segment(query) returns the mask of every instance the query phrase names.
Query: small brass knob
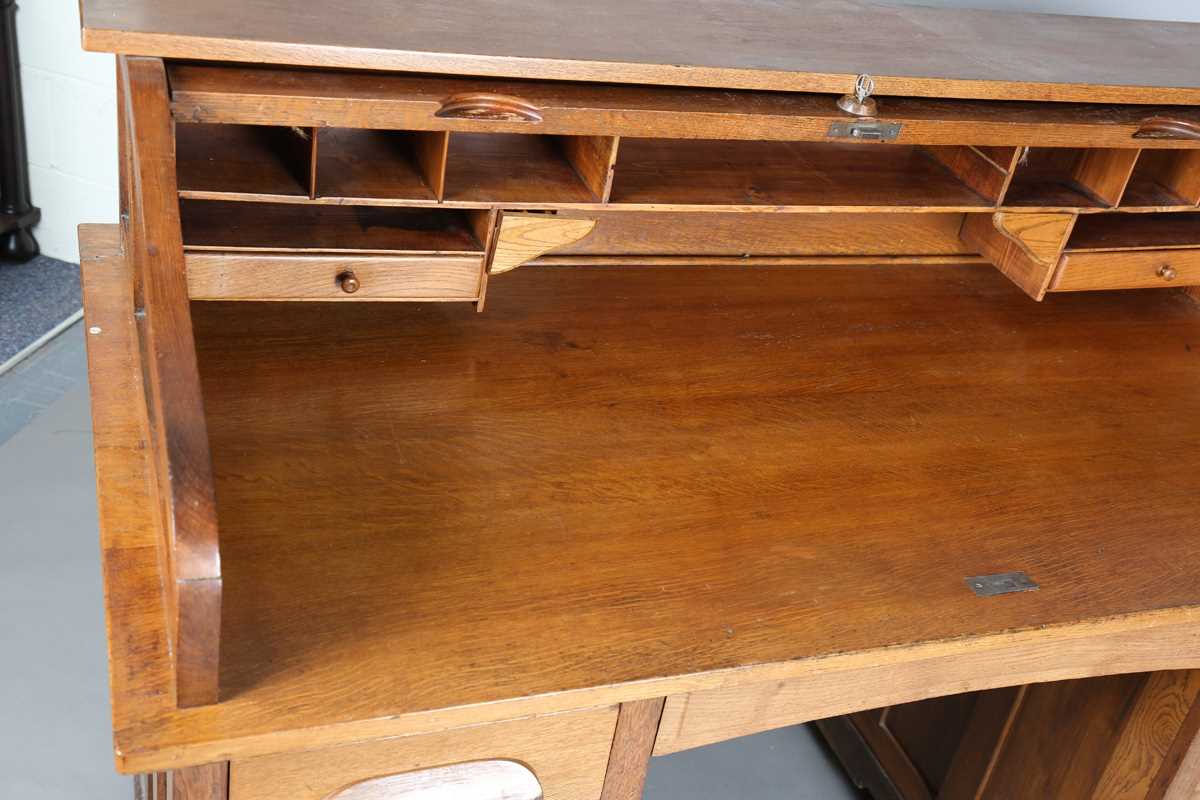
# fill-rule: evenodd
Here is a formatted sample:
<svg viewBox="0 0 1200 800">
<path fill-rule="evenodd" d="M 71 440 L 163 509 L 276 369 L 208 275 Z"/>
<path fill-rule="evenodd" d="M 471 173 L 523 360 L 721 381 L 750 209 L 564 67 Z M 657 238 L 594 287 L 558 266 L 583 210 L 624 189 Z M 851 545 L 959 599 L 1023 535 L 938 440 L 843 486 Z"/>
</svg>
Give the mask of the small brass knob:
<svg viewBox="0 0 1200 800">
<path fill-rule="evenodd" d="M 1173 281 L 1177 276 L 1177 271 L 1170 264 L 1164 264 L 1158 269 L 1157 274 L 1159 277 L 1166 281 Z"/>
<path fill-rule="evenodd" d="M 344 271 L 337 276 L 336 280 L 338 285 L 345 293 L 350 294 L 354 293 L 360 289 L 360 283 L 353 271 Z"/>
</svg>

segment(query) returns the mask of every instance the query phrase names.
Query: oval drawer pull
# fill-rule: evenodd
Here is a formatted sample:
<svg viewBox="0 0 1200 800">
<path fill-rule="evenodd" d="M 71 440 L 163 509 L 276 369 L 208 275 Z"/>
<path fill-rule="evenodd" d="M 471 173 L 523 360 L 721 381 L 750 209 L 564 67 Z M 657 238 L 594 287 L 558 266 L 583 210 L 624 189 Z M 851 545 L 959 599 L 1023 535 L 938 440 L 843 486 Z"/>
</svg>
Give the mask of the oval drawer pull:
<svg viewBox="0 0 1200 800">
<path fill-rule="evenodd" d="M 1164 264 L 1159 267 L 1156 274 L 1165 281 L 1173 281 L 1177 276 L 1177 270 L 1169 264 Z"/>
<path fill-rule="evenodd" d="M 348 270 L 339 274 L 336 279 L 337 284 L 342 291 L 348 294 L 352 294 L 358 291 L 360 287 L 360 282 L 354 272 Z"/>
<path fill-rule="evenodd" d="M 1143 121 L 1133 138 L 1154 139 L 1200 140 L 1200 124 L 1195 122 L 1164 117 L 1152 117 Z"/>
<path fill-rule="evenodd" d="M 444 100 L 435 116 L 445 118 L 527 122 L 536 123 L 543 121 L 541 109 L 518 97 L 492 93 L 478 92 L 456 94 Z"/>
</svg>

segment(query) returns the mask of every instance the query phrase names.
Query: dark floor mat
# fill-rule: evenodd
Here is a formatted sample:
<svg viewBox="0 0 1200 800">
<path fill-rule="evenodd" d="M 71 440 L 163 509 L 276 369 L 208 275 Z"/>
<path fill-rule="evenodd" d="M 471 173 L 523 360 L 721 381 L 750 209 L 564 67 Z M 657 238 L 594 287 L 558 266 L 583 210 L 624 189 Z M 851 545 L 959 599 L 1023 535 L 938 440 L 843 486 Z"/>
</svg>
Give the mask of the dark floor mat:
<svg viewBox="0 0 1200 800">
<path fill-rule="evenodd" d="M 43 256 L 24 264 L 0 264 L 0 365 L 4 364 L 21 351 L 65 321 L 81 307 L 80 274 L 78 265 Z"/>
</svg>

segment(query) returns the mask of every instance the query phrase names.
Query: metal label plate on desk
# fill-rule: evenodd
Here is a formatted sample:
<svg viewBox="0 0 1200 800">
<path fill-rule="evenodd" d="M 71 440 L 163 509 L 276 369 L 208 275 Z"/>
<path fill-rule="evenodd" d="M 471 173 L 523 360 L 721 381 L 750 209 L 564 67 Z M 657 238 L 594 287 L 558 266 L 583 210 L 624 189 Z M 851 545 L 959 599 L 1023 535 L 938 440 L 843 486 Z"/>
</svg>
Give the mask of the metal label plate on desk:
<svg viewBox="0 0 1200 800">
<path fill-rule="evenodd" d="M 851 120 L 853 121 L 835 122 L 831 124 L 827 134 L 829 138 L 852 139 L 863 141 L 870 141 L 885 142 L 894 141 L 899 135 L 903 126 L 899 123 L 882 122 L 875 120 Z"/>
<path fill-rule="evenodd" d="M 1001 573 L 969 577 L 965 579 L 968 586 L 980 597 L 988 597 L 1016 592 L 1035 591 L 1041 587 L 1022 571 Z"/>
</svg>

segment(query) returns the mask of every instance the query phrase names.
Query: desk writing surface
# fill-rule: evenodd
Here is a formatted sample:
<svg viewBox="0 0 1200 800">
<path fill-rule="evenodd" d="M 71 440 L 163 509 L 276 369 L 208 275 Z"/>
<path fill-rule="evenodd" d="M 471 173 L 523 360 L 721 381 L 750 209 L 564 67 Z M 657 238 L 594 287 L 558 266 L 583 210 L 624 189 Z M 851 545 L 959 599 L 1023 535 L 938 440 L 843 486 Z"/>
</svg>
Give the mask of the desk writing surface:
<svg viewBox="0 0 1200 800">
<path fill-rule="evenodd" d="M 397 735 L 749 680 L 756 666 L 786 663 L 796 676 L 853 658 L 864 664 L 938 641 L 964 653 L 1024 630 L 1051 636 L 1117 619 L 1127 629 L 1196 619 L 1200 582 L 1195 532 L 1200 456 L 1193 443 L 1200 405 L 1200 311 L 1176 293 L 1142 292 L 1061 297 L 1036 305 L 988 268 L 965 266 L 788 269 L 524 268 L 495 280 L 486 315 L 451 305 L 192 304 L 221 515 L 224 583 L 220 704 L 174 709 L 157 616 L 157 563 L 145 505 L 122 500 L 137 484 L 136 380 L 117 377 L 131 365 L 127 268 L 111 258 L 84 266 L 95 375 L 105 374 L 96 423 L 114 678 L 114 722 L 120 764 L 137 769 L 278 751 L 354 726 L 358 735 Z M 966 575 L 1025 569 L 1042 589 L 983 600 L 967 589 Z M 1073 665 L 1050 659 L 1046 668 L 1068 676 Z M 1161 653 L 1162 669 L 1186 653 Z"/>
<path fill-rule="evenodd" d="M 1152 103 L 1200 101 L 1200 25 L 859 3 L 855 0 L 780 3 L 773 0 L 613 0 L 607 3 L 590 0 L 456 0 L 330 0 L 326 3 L 282 0 L 82 0 L 83 42 L 88 49 L 178 58 L 557 79 L 828 92 L 848 92 L 856 73 L 876 75 L 879 93 L 947 97 Z M 1162 89 L 1157 94 L 1127 87 Z"/>
</svg>

